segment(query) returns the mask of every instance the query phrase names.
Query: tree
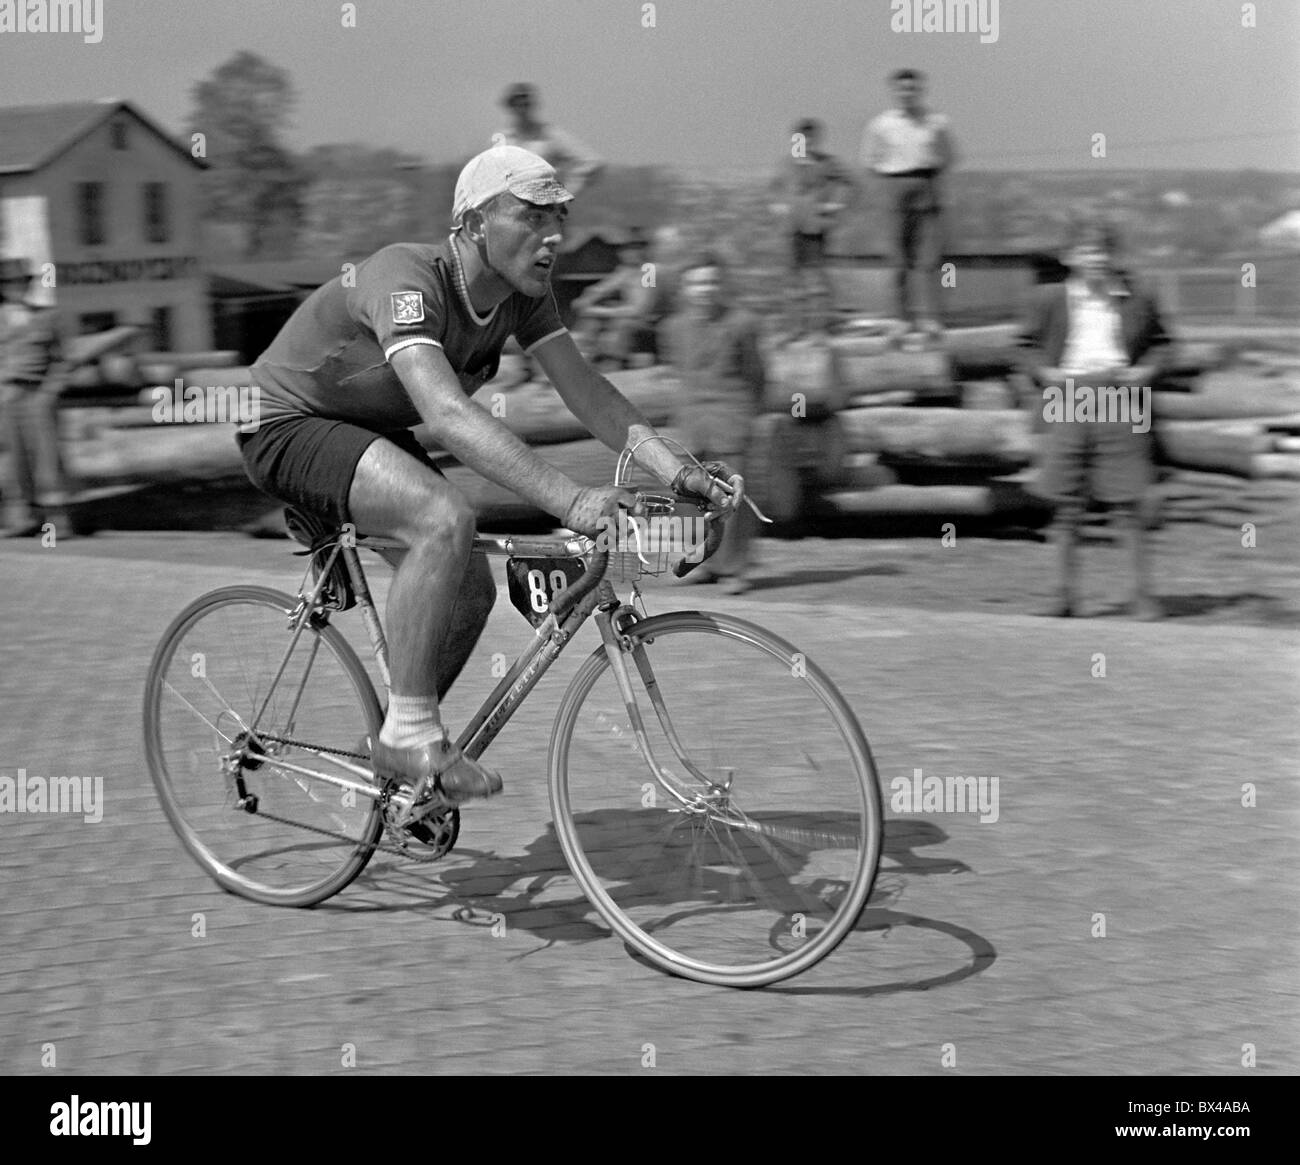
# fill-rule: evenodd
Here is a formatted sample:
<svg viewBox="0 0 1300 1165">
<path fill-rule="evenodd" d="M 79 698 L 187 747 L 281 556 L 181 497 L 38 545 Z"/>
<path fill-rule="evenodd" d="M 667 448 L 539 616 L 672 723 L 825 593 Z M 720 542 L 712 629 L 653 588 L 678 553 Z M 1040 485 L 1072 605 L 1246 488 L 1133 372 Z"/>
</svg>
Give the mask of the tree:
<svg viewBox="0 0 1300 1165">
<path fill-rule="evenodd" d="M 389 243 L 420 239 L 428 173 L 414 156 L 391 149 L 355 144 L 333 144 L 314 147 L 301 159 L 302 170 L 309 183 L 302 196 L 302 228 L 299 239 L 301 253 L 349 258 L 362 257 Z M 433 239 L 446 232 L 453 192 L 448 185 L 443 212 L 438 218 Z"/>
<path fill-rule="evenodd" d="M 295 221 L 300 209 L 303 177 L 293 155 L 279 141 L 295 99 L 288 73 L 251 52 L 242 51 L 218 67 L 209 78 L 193 87 L 190 132 L 204 135 L 209 169 L 204 187 L 205 217 L 220 223 L 239 223 L 245 231 L 245 256 L 261 255 L 275 225 Z"/>
</svg>

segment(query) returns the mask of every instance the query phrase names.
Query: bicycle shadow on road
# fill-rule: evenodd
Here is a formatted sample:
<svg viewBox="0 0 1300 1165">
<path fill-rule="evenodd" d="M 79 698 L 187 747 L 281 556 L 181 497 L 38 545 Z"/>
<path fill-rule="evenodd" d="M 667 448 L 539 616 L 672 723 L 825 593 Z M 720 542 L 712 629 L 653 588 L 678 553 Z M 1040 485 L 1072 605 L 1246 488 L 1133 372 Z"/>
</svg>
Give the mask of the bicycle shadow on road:
<svg viewBox="0 0 1300 1165">
<path fill-rule="evenodd" d="M 528 934 L 541 944 L 511 957 L 518 961 L 560 944 L 585 943 L 614 937 L 573 880 L 552 823 L 517 856 L 458 847 L 448 861 L 421 871 L 418 867 L 386 865 L 362 875 L 357 884 L 381 894 L 384 901 L 335 901 L 320 908 L 357 912 L 413 913 L 432 923 L 453 922 L 485 928 L 504 923 L 505 931 Z M 962 966 L 925 978 L 859 986 L 809 987 L 777 986 L 767 990 L 806 994 L 861 996 L 930 989 L 959 981 L 986 968 L 997 958 L 993 946 L 985 938 L 959 925 L 910 913 L 895 906 L 910 876 L 970 873 L 970 867 L 959 860 L 919 856 L 915 850 L 947 841 L 947 834 L 930 821 L 893 819 L 885 823 L 881 871 L 854 933 L 886 932 L 908 927 L 947 935 L 970 949 L 970 957 Z M 681 866 L 681 847 L 668 846 L 651 862 L 641 861 L 624 869 L 601 869 L 618 888 L 614 895 L 623 900 L 638 894 L 677 901 L 663 894 L 664 878 Z M 579 826 L 617 829 L 632 817 L 623 810 L 578 816 Z M 727 883 L 722 879 L 705 888 L 721 903 Z M 717 904 L 709 900 L 700 909 L 715 909 Z M 798 909 L 801 901 L 792 897 L 790 909 Z M 403 901 L 391 901 L 395 891 Z"/>
<path fill-rule="evenodd" d="M 853 932 L 859 935 L 880 931 L 886 939 L 895 928 L 910 927 L 947 936 L 970 949 L 970 959 L 961 966 L 926 978 L 857 986 L 805 986 L 801 980 L 768 986 L 765 991 L 775 994 L 861 998 L 911 991 L 922 991 L 953 984 L 987 969 L 997 959 L 997 951 L 987 939 L 967 927 L 897 909 L 894 905 L 904 894 L 909 876 L 952 875 L 974 872 L 967 864 L 957 859 L 920 856 L 914 850 L 947 842 L 949 834 L 929 820 L 893 818 L 884 823 L 882 864 L 869 901 Z"/>
</svg>

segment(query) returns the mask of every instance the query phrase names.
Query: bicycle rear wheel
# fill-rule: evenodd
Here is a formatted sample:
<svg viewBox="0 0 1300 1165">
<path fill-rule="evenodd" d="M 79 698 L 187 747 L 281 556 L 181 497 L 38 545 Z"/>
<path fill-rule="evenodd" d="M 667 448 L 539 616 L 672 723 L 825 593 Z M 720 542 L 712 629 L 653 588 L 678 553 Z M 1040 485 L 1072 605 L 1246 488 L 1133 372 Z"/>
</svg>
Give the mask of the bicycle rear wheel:
<svg viewBox="0 0 1300 1165">
<path fill-rule="evenodd" d="M 855 716 L 829 679 L 791 645 L 750 622 L 718 614 L 679 612 L 639 621 L 627 629 L 625 660 L 637 716 L 633 716 L 603 646 L 582 664 L 565 694 L 552 735 L 549 787 L 558 837 L 576 878 L 606 923 L 629 945 L 669 972 L 712 984 L 755 988 L 796 974 L 828 955 L 853 928 L 870 895 L 881 853 L 882 807 L 874 762 Z M 635 730 L 637 717 L 645 727 L 643 743 Z"/>
<path fill-rule="evenodd" d="M 289 614 L 298 600 L 263 587 L 229 587 L 209 593 L 186 608 L 165 632 L 149 668 L 144 701 L 144 736 L 149 769 L 168 818 L 191 855 L 226 890 L 263 903 L 290 906 L 310 906 L 340 891 L 364 869 L 384 826 L 379 801 L 333 781 L 367 784 L 366 737 L 377 735 L 383 718 L 373 687 L 361 663 L 335 627 L 313 621 L 304 628 L 286 661 L 291 635 Z M 242 793 L 256 798 L 255 813 L 236 806 Z"/>
</svg>

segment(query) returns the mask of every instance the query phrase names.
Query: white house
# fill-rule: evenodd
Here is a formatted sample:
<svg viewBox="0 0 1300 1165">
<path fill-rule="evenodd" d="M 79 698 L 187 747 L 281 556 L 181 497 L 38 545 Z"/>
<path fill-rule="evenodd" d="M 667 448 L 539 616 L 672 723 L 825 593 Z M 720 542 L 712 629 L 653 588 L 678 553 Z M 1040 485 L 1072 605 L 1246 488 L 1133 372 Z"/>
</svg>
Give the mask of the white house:
<svg viewBox="0 0 1300 1165">
<path fill-rule="evenodd" d="M 211 329 L 205 279 L 199 260 L 199 179 L 203 165 L 128 102 L 106 98 L 98 101 L 0 108 L 0 257 L 26 259 L 39 275 L 34 295 L 57 306 L 68 334 L 92 333 L 125 323 L 148 328 L 148 347 L 165 350 L 209 349 Z"/>
</svg>

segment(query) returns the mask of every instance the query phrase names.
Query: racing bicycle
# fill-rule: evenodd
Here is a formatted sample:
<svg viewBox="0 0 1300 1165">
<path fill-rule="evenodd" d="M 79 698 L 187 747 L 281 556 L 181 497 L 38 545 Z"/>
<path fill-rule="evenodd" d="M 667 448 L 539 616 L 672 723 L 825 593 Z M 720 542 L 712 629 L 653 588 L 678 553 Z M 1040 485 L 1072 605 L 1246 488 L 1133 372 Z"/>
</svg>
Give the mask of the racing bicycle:
<svg viewBox="0 0 1300 1165">
<path fill-rule="evenodd" d="M 600 642 L 581 663 L 560 700 L 549 743 L 548 786 L 556 836 L 573 876 L 606 926 L 631 948 L 667 972 L 710 984 L 757 988 L 802 972 L 830 954 L 854 928 L 871 894 L 881 854 L 882 806 L 875 763 L 853 710 L 808 654 L 756 624 L 727 613 L 684 610 L 648 616 L 639 579 L 680 567 L 685 532 L 717 514 L 698 498 L 641 490 L 619 537 L 601 542 L 574 537 L 478 536 L 475 550 L 505 557 L 509 597 L 534 628 L 533 636 L 455 741 L 467 757 L 478 758 L 593 616 Z M 148 766 L 164 811 L 188 851 L 223 889 L 261 903 L 308 908 L 347 888 L 378 850 L 417 862 L 436 862 L 456 847 L 463 812 L 490 816 L 492 801 L 452 804 L 434 790 L 413 806 L 410 787 L 376 778 L 368 754 L 385 716 L 375 682 L 337 624 L 344 610 L 358 610 L 383 689 L 389 686 L 387 646 L 359 552 L 401 550 L 400 542 L 322 525 L 307 549 L 308 567 L 296 595 L 261 586 L 226 586 L 195 599 L 168 626 L 149 665 L 144 700 L 144 740 Z"/>
</svg>

